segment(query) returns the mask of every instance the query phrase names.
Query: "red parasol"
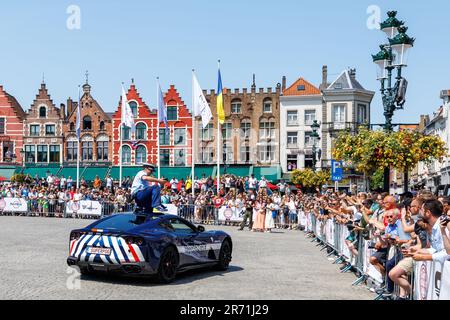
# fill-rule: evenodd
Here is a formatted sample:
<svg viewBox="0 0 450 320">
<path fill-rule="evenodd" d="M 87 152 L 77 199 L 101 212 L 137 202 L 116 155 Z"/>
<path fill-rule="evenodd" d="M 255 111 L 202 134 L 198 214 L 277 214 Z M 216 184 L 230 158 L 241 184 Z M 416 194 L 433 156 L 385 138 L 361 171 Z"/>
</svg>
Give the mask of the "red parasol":
<svg viewBox="0 0 450 320">
<path fill-rule="evenodd" d="M 267 186 L 270 190 L 274 191 L 279 189 L 279 187 L 269 182 L 267 182 Z"/>
</svg>

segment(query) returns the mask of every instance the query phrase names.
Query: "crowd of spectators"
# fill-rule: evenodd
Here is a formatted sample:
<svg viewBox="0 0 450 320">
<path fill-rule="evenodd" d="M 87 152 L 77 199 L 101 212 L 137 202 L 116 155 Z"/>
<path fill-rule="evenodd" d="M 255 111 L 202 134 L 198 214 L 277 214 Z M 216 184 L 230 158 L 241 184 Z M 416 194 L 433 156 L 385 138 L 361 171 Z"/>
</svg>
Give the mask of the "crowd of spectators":
<svg viewBox="0 0 450 320">
<path fill-rule="evenodd" d="M 436 197 L 430 191 L 408 192 L 398 197 L 392 196 L 386 193 L 360 193 L 353 196 L 329 190 L 323 194 L 318 193 L 314 196 L 307 196 L 302 199 L 306 212 L 313 213 L 318 221 L 325 222 L 330 219 L 337 223 L 345 226 L 350 232 L 345 242 L 353 256 L 358 256 L 359 241 L 364 240 L 370 241 L 369 248 L 374 249 L 375 253 L 370 258 L 370 263 L 382 274 L 385 281 L 381 289 L 388 296 L 393 294 L 395 283 L 399 288 L 398 300 L 408 299 L 411 293 L 411 284 L 408 276 L 413 272 L 413 261 L 434 261 L 443 262 L 450 257 L 450 197 Z M 347 263 L 343 263 L 342 269 L 349 267 Z"/>
<path fill-rule="evenodd" d="M 406 299 L 411 293 L 411 284 L 407 276 L 413 271 L 413 261 L 444 261 L 450 257 L 450 197 L 436 197 L 430 191 L 408 192 L 398 196 L 392 196 L 386 193 L 360 193 L 353 195 L 328 189 L 322 193 L 318 188 L 315 194 L 305 194 L 299 190 L 291 191 L 291 187 L 283 180 L 274 186 L 263 177 L 259 181 L 252 175 L 248 177 L 237 177 L 233 175 L 225 175 L 221 177 L 219 192 L 214 178 L 203 176 L 192 181 L 189 177 L 179 180 L 173 177 L 167 182 L 160 195 L 163 205 L 174 204 L 180 211 L 181 215 L 198 222 L 209 224 L 217 222 L 219 207 L 235 208 L 243 218 L 238 230 L 248 229 L 254 232 L 270 232 L 274 229 L 298 228 L 299 216 L 312 213 L 318 221 L 327 222 L 329 219 L 349 229 L 349 235 L 345 240 L 345 244 L 354 257 L 358 255 L 359 243 L 362 239 L 370 241 L 369 247 L 375 251 L 368 261 L 385 277 L 384 289 L 388 294 L 393 292 L 395 283 L 400 287 L 399 299 Z M 109 177 L 102 181 L 98 176 L 90 183 L 82 179 L 78 190 L 72 177 L 57 177 L 50 174 L 45 178 L 27 176 L 22 183 L 0 183 L 0 197 L 25 198 L 28 202 L 31 213 L 35 215 L 47 216 L 51 215 L 62 216 L 67 201 L 92 200 L 103 202 L 108 210 L 125 211 L 132 207 L 130 188 L 133 179 L 126 176 L 121 185 Z M 349 267 L 345 262 L 341 269 Z"/>
</svg>

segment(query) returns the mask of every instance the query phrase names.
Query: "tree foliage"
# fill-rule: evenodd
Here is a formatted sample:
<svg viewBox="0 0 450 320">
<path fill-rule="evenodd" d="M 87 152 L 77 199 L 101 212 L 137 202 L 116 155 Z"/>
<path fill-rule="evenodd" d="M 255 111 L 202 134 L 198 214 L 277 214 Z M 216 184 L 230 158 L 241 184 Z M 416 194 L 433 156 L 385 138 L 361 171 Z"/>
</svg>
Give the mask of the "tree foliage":
<svg viewBox="0 0 450 320">
<path fill-rule="evenodd" d="M 416 131 L 404 130 L 396 132 L 387 133 L 383 131 L 371 131 L 366 128 L 361 128 L 358 134 L 353 135 L 349 132 L 344 132 L 339 135 L 336 141 L 332 152 L 335 160 L 342 160 L 351 163 L 360 172 L 371 174 L 375 172 L 379 169 L 390 168 L 401 170 L 414 167 L 420 162 L 429 162 L 435 159 L 442 161 L 447 154 L 447 150 L 445 146 L 445 142 L 437 136 L 425 135 Z"/>
<path fill-rule="evenodd" d="M 321 188 L 324 185 L 328 183 L 331 177 L 330 172 L 326 170 L 324 171 L 319 171 L 315 172 L 311 169 L 306 169 L 302 170 L 294 170 L 292 174 L 292 183 L 301 185 L 306 188 L 317 187 Z"/>
</svg>

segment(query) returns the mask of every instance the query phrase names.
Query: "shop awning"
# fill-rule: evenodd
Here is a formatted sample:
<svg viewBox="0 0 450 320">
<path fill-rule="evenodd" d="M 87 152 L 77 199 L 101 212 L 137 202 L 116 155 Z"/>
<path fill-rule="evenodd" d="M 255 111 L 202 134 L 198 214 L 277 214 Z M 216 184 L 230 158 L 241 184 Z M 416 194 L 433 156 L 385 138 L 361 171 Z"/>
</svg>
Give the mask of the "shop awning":
<svg viewBox="0 0 450 320">
<path fill-rule="evenodd" d="M 17 168 L 13 167 L 11 168 L 0 168 L 0 181 L 9 181 L 14 174 L 16 169 Z"/>
</svg>

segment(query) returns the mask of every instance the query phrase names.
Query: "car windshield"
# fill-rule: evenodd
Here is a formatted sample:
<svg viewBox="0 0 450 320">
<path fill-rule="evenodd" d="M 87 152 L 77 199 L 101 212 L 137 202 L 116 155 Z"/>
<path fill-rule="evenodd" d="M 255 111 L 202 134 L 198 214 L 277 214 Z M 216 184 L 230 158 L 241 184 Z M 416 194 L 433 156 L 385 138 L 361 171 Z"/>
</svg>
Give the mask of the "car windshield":
<svg viewBox="0 0 450 320">
<path fill-rule="evenodd" d="M 145 217 L 139 217 L 135 215 L 131 214 L 117 214 L 110 218 L 100 222 L 94 226 L 97 229 L 104 229 L 113 230 L 128 231 L 144 223 L 153 220 L 160 218 L 155 216 L 149 218 L 151 219 L 146 221 Z"/>
</svg>

